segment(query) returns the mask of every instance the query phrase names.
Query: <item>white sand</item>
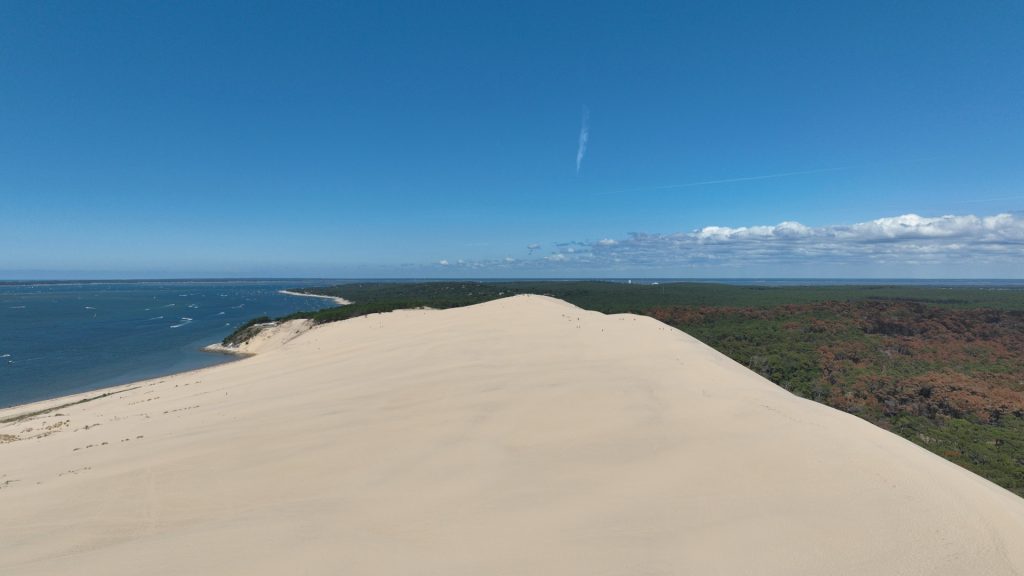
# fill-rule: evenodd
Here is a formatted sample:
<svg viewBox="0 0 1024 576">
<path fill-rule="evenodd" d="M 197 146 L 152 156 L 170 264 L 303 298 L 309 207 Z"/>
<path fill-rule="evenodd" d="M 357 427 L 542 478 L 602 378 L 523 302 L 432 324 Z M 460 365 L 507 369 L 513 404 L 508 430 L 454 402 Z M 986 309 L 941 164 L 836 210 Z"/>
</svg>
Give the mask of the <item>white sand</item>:
<svg viewBox="0 0 1024 576">
<path fill-rule="evenodd" d="M 321 326 L 236 363 L 118 388 L 123 392 L 0 428 L 23 439 L 0 445 L 0 574 L 240 574 L 514 575 L 793 574 L 1024 574 L 1024 500 L 883 430 L 832 409 L 793 396 L 684 334 L 644 316 L 603 316 L 540 296 L 522 296 L 456 310 L 396 312 Z M 59 402 L 64 400 L 0 411 L 0 419 Z"/>
<path fill-rule="evenodd" d="M 237 345 L 227 346 L 219 343 L 206 346 L 204 350 L 212 352 L 243 355 L 249 355 L 256 354 L 280 347 L 294 339 L 314 326 L 313 321 L 306 319 L 296 319 L 277 324 L 268 325 L 247 341 Z"/>
<path fill-rule="evenodd" d="M 279 293 L 288 295 L 304 297 L 319 298 L 328 299 L 333 301 L 339 305 L 348 305 L 353 303 L 345 298 L 331 296 L 305 293 L 286 290 L 278 290 Z"/>
</svg>

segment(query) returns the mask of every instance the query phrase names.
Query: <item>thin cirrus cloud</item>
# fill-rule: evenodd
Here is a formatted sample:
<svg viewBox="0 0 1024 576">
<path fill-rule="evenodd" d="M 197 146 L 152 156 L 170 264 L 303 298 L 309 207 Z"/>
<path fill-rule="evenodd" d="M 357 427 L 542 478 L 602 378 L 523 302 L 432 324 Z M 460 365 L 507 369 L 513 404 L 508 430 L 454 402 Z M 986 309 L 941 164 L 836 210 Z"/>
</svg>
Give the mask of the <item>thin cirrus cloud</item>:
<svg viewBox="0 0 1024 576">
<path fill-rule="evenodd" d="M 856 223 L 813 227 L 790 221 L 769 225 L 735 227 L 708 226 L 687 232 L 669 233 L 631 233 L 625 237 L 558 243 L 550 253 L 533 259 L 515 261 L 518 267 L 557 268 L 575 267 L 593 270 L 679 268 L 740 271 L 745 267 L 762 269 L 776 267 L 782 272 L 787 268 L 825 265 L 853 270 L 886 267 L 900 273 L 913 273 L 914 266 L 939 267 L 954 274 L 959 265 L 986 266 L 1002 275 L 1024 276 L 1024 215 L 1002 212 L 993 216 L 953 215 L 930 217 L 909 214 Z M 487 262 L 475 261 L 473 267 L 487 267 Z M 494 265 L 509 265 L 495 260 Z"/>
<path fill-rule="evenodd" d="M 576 171 L 577 175 L 580 175 L 582 167 L 582 163 L 585 155 L 589 138 L 589 109 L 584 105 L 582 113 L 581 126 L 578 141 L 578 146 L 576 158 Z"/>
</svg>

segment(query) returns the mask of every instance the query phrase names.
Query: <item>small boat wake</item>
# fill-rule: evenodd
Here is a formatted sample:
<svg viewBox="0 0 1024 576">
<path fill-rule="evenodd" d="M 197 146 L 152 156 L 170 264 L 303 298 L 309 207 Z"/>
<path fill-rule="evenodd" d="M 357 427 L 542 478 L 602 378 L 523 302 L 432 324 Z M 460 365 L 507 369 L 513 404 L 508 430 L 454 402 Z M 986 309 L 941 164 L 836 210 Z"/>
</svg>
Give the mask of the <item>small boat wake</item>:
<svg viewBox="0 0 1024 576">
<path fill-rule="evenodd" d="M 174 325 L 170 326 L 170 328 L 178 328 L 186 325 L 192 322 L 193 320 L 192 318 L 184 317 L 181 318 L 181 323 Z"/>
</svg>

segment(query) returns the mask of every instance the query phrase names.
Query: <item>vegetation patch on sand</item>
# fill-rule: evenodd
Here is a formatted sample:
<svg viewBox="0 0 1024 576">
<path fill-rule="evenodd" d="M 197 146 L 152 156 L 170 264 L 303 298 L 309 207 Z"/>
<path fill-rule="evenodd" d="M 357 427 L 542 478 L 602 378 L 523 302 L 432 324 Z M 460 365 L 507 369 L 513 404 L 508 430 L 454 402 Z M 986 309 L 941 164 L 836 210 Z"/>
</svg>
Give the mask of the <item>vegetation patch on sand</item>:
<svg viewBox="0 0 1024 576">
<path fill-rule="evenodd" d="M 278 323 L 266 316 L 260 316 L 245 323 L 238 328 L 222 341 L 223 346 L 228 347 L 236 347 L 250 340 L 264 328 L 268 326 L 276 325 Z"/>
</svg>

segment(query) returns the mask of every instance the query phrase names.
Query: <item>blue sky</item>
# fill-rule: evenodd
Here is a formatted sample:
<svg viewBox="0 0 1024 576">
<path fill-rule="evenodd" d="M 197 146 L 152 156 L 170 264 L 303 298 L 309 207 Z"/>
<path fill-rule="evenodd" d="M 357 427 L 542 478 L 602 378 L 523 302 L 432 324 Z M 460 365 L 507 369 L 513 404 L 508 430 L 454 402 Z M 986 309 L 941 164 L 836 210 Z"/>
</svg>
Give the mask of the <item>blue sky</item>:
<svg viewBox="0 0 1024 576">
<path fill-rule="evenodd" d="M 441 277 L 586 276 L 735 277 L 745 276 L 1023 277 L 1024 258 L 1024 4 L 1008 2 L 463 2 L 234 2 L 8 2 L 0 3 L 0 278 L 207 276 Z"/>
</svg>

